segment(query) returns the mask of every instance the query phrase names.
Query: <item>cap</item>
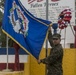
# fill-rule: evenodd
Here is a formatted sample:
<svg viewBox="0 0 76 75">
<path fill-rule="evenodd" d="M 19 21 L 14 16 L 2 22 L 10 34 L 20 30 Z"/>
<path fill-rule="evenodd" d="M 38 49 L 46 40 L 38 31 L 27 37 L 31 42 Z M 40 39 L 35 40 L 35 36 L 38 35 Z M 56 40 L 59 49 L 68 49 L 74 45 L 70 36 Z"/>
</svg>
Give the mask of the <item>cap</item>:
<svg viewBox="0 0 76 75">
<path fill-rule="evenodd" d="M 61 36 L 61 35 L 57 33 L 55 33 L 54 35 L 53 33 L 53 38 L 59 38 L 60 40 Z"/>
</svg>

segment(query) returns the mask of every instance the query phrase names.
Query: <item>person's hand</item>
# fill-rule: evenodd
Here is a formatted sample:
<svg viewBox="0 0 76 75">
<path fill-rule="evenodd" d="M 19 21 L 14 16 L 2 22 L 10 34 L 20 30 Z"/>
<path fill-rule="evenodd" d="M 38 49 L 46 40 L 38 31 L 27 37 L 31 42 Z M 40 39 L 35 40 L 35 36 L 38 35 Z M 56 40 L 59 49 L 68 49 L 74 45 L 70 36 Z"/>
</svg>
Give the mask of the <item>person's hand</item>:
<svg viewBox="0 0 76 75">
<path fill-rule="evenodd" d="M 53 24 L 51 22 L 50 26 L 51 28 Z"/>
<path fill-rule="evenodd" d="M 50 24 L 49 27 L 48 31 L 51 31 L 51 28 L 53 24 Z"/>
<path fill-rule="evenodd" d="M 52 32 L 51 31 L 51 27 L 49 27 L 48 31 Z"/>
<path fill-rule="evenodd" d="M 38 64 L 42 63 L 41 62 L 40 59 L 37 60 Z"/>
</svg>

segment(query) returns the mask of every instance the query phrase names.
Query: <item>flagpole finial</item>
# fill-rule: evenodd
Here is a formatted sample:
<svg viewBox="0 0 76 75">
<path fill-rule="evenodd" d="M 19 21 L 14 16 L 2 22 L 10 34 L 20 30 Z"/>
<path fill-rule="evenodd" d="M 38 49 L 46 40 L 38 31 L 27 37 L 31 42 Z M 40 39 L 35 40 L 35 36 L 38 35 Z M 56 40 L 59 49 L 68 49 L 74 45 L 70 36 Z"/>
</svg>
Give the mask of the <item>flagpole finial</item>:
<svg viewBox="0 0 76 75">
<path fill-rule="evenodd" d="M 57 23 L 53 23 L 52 27 L 54 31 L 54 34 L 57 33 L 58 24 Z"/>
</svg>

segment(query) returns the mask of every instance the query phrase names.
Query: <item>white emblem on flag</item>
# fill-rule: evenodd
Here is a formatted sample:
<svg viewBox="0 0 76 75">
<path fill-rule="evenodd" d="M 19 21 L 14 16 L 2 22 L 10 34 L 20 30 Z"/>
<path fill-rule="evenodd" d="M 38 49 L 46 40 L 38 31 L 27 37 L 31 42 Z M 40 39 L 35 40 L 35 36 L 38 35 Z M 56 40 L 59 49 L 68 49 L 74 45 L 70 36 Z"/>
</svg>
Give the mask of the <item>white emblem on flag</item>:
<svg viewBox="0 0 76 75">
<path fill-rule="evenodd" d="M 17 33 L 24 34 L 22 35 L 27 36 L 28 29 L 28 25 L 29 21 L 28 20 L 25 16 L 23 12 L 20 8 L 16 3 L 17 2 L 13 1 L 11 11 L 10 9 L 10 14 L 9 18 L 15 32 Z"/>
</svg>

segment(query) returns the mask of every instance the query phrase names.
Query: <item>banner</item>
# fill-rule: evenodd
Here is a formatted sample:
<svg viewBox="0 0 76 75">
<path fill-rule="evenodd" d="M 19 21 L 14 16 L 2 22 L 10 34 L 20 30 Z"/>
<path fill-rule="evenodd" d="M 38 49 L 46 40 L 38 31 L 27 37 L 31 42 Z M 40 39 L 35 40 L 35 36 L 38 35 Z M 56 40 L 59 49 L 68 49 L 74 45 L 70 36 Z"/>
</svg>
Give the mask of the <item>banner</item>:
<svg viewBox="0 0 76 75">
<path fill-rule="evenodd" d="M 52 22 L 53 23 L 58 23 L 58 21 L 60 13 L 66 9 L 70 9 L 71 11 L 71 17 L 72 17 L 70 21 L 70 23 L 72 27 L 73 30 L 73 26 L 76 25 L 75 22 L 75 0 L 48 0 L 48 20 Z M 30 11 L 33 15 L 43 19 L 46 19 L 46 4 L 47 6 L 46 0 L 20 0 L 24 6 L 29 10 L 27 11 Z M 64 44 L 64 40 L 66 44 L 67 45 L 68 43 L 68 46 L 66 46 L 66 48 L 69 47 L 70 43 L 74 43 L 74 36 L 72 31 L 70 27 L 70 25 L 66 25 L 68 26 L 66 29 L 66 37 L 65 36 L 65 29 L 61 31 L 61 37 L 62 35 L 61 39 L 62 37 L 61 44 L 65 45 Z M 57 29 L 57 32 L 60 33 L 60 29 Z M 66 42 L 65 39 L 63 38 L 67 38 L 66 39 Z M 50 49 L 50 44 L 49 47 Z M 67 13 L 66 15 L 68 15 Z"/>
</svg>

